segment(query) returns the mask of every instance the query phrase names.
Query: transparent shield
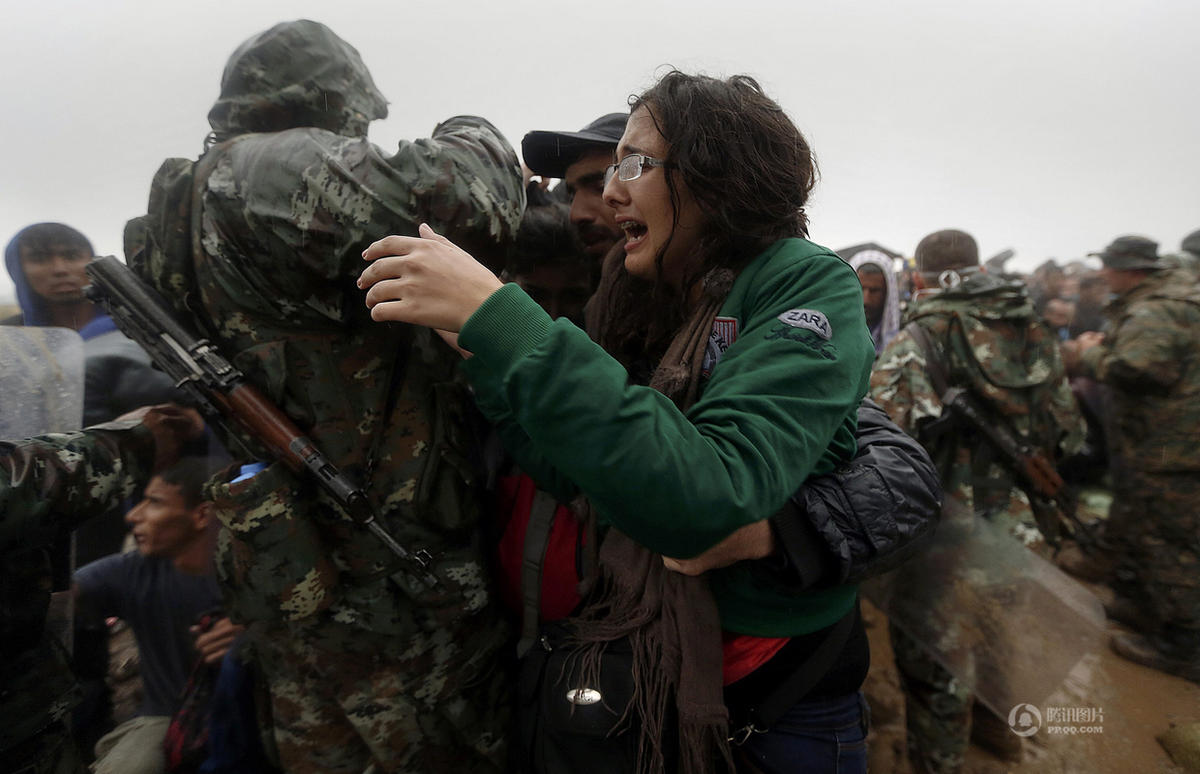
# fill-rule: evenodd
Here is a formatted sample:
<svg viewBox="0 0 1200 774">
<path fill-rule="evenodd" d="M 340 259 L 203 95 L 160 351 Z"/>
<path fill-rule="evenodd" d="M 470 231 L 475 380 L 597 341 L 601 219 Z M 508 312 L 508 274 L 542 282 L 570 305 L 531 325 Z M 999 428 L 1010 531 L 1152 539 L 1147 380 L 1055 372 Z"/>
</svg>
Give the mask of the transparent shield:
<svg viewBox="0 0 1200 774">
<path fill-rule="evenodd" d="M 864 595 L 883 610 L 893 624 L 927 648 L 930 654 L 1000 717 L 1006 717 L 1013 706 L 1024 703 L 1043 704 L 1084 656 L 1102 649 L 1105 641 L 1105 619 L 1101 603 L 1092 593 L 1025 546 L 1000 525 L 981 518 L 945 514 L 930 549 L 900 569 L 864 584 Z"/>
<path fill-rule="evenodd" d="M 0 438 L 12 440 L 45 433 L 78 430 L 82 424 L 84 385 L 84 356 L 83 341 L 76 331 L 64 328 L 0 326 Z M 47 630 L 59 638 L 69 653 L 72 649 L 73 599 L 68 587 L 74 567 L 74 536 L 64 536 L 50 551 L 54 590 L 46 622 Z"/>
<path fill-rule="evenodd" d="M 75 331 L 64 328 L 0 326 L 0 438 L 15 439 L 51 432 L 62 432 L 80 429 L 82 422 L 84 383 L 84 360 L 83 341 Z"/>
</svg>

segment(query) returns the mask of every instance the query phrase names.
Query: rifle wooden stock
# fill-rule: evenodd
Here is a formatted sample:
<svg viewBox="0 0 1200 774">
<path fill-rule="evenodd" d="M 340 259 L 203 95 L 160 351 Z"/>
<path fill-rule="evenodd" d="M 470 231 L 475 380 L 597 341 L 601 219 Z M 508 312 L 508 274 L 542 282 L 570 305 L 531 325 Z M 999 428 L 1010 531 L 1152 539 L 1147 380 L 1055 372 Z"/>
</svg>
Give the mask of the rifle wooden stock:
<svg viewBox="0 0 1200 774">
<path fill-rule="evenodd" d="M 1034 448 L 1020 438 L 1001 421 L 988 419 L 970 394 L 961 388 L 949 388 L 942 397 L 946 412 L 958 419 L 958 424 L 977 431 L 1008 461 L 1027 495 L 1036 521 L 1048 543 L 1057 548 L 1063 523 L 1069 523 L 1072 536 L 1083 546 L 1089 546 L 1096 541 L 1087 526 L 1076 515 L 1076 504 L 1066 484 L 1052 462 L 1041 449 Z"/>
</svg>

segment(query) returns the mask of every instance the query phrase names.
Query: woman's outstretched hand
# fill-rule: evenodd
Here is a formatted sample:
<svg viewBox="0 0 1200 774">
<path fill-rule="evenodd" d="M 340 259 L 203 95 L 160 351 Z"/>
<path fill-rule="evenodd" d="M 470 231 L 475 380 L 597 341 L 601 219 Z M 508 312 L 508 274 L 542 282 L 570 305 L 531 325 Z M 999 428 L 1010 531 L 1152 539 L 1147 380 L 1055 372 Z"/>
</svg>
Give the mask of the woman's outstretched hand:
<svg viewBox="0 0 1200 774">
<path fill-rule="evenodd" d="M 502 283 L 485 267 L 468 254 L 425 224 L 421 224 L 418 237 L 388 236 L 370 245 L 363 254 L 364 259 L 372 262 L 357 281 L 358 288 L 367 289 L 366 302 L 375 321 L 400 321 L 422 325 L 451 332 L 458 332 L 466 321 L 491 294 L 502 287 Z"/>
</svg>

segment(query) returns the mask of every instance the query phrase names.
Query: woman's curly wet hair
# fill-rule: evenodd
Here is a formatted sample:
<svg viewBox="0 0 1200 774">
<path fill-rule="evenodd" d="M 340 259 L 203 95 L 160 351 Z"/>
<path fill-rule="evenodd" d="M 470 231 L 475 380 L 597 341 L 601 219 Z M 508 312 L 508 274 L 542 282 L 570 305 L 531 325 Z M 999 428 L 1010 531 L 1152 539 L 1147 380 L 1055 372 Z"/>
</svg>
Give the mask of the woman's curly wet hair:
<svg viewBox="0 0 1200 774">
<path fill-rule="evenodd" d="M 775 101 L 767 97 L 755 79 L 741 74 L 723 80 L 671 70 L 650 89 L 631 101 L 632 110 L 645 106 L 668 145 L 667 180 L 675 203 L 677 182 L 681 180 L 703 210 L 707 221 L 702 244 L 707 266 L 724 265 L 736 268 L 782 237 L 807 236 L 807 219 L 804 209 L 817 177 L 816 163 L 807 140 Z"/>
<path fill-rule="evenodd" d="M 779 105 L 767 96 L 754 78 L 742 74 L 723 79 L 671 70 L 646 92 L 630 98 L 631 111 L 644 107 L 667 143 L 665 177 L 676 219 L 679 211 L 680 185 L 685 185 L 705 215 L 697 254 L 685 272 L 680 293 L 660 282 L 642 284 L 633 277 L 623 278 L 628 291 L 615 299 L 614 327 L 601 342 L 614 353 L 639 352 L 652 360 L 672 334 L 683 313 L 682 306 L 690 288 L 714 268 L 738 270 L 773 243 L 785 237 L 808 236 L 805 208 L 817 177 L 817 165 L 808 142 Z M 657 256 L 660 277 L 668 240 Z M 629 357 L 617 356 L 630 366 Z"/>
</svg>

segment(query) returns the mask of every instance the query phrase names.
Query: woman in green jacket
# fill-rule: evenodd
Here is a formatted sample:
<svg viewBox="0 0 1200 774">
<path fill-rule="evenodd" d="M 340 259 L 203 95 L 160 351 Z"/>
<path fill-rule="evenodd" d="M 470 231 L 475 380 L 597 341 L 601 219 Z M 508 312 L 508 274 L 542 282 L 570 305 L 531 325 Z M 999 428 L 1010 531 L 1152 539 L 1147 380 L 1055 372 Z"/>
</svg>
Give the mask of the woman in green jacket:
<svg viewBox="0 0 1200 774">
<path fill-rule="evenodd" d="M 703 742 L 723 743 L 722 685 L 738 726 L 757 727 L 755 704 L 810 663 L 824 641 L 836 654 L 766 733 L 747 733 L 740 750 L 762 771 L 866 771 L 860 687 L 868 663 L 853 585 L 797 592 L 772 560 L 741 562 L 694 577 L 663 570 L 763 526 L 808 476 L 828 472 L 854 456 L 855 411 L 867 388 L 873 353 L 856 276 L 833 252 L 807 241 L 805 207 L 816 172 L 808 143 L 784 113 L 748 76 L 720 80 L 671 72 L 637 99 L 607 178 L 604 196 L 626 234 L 623 263 L 612 259 L 588 314 L 592 338 L 567 321 L 553 321 L 515 285 L 504 285 L 469 255 L 422 225 L 420 238 L 391 236 L 374 243 L 363 255 L 372 262 L 360 280 L 375 320 L 399 320 L 438 328 L 470 355 L 464 365 L 479 401 L 524 469 L 555 494 L 584 493 L 598 521 L 611 526 L 601 548 L 601 598 L 583 612 L 580 639 L 602 641 L 637 631 L 634 666 L 641 690 L 633 712 L 652 729 L 644 731 L 638 766 L 673 765 L 684 771 L 710 769 L 717 760 Z M 672 696 L 679 723 L 675 750 L 658 740 L 663 695 Z"/>
</svg>

